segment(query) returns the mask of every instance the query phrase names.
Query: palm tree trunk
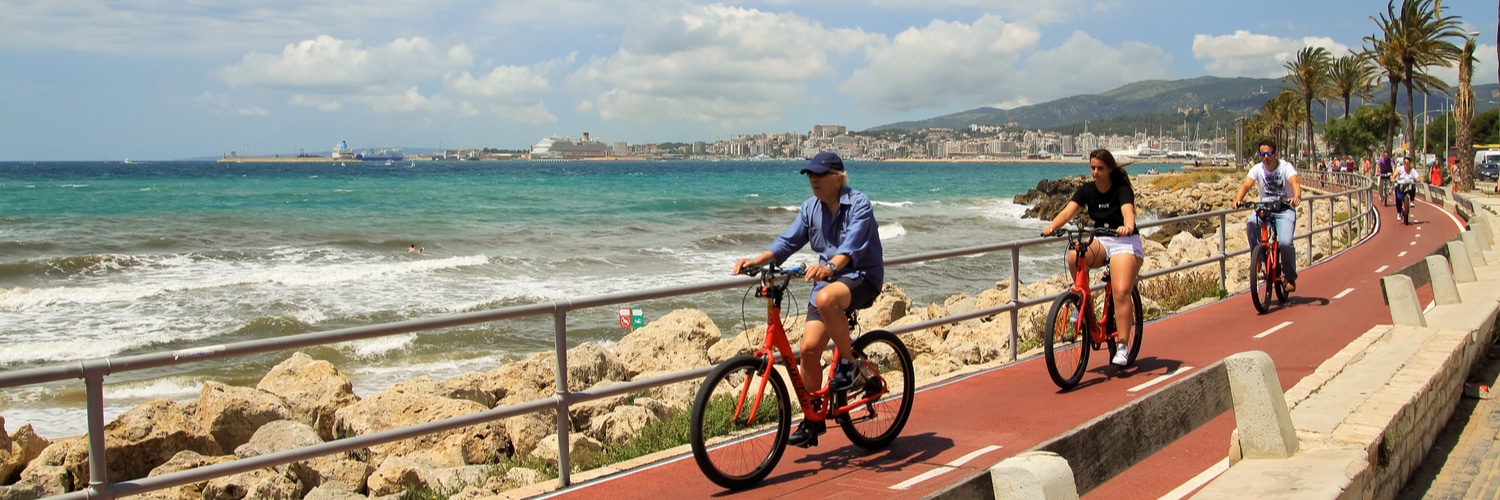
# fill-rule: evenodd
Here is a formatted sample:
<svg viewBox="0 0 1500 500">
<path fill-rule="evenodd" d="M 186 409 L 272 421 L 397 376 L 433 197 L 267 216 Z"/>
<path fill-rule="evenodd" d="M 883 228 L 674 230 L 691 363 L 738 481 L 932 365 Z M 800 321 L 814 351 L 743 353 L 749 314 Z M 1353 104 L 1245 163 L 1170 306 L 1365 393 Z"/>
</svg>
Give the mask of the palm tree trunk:
<svg viewBox="0 0 1500 500">
<path fill-rule="evenodd" d="M 1405 126 L 1406 131 L 1405 138 L 1407 142 L 1406 148 L 1409 153 L 1415 150 L 1416 138 L 1415 140 L 1414 116 L 1413 84 L 1411 76 L 1411 68 L 1409 67 L 1404 71 L 1405 77 L 1406 96 L 1408 100 L 1407 111 L 1407 118 Z M 1421 163 L 1414 158 L 1414 163 L 1421 167 Z"/>
<path fill-rule="evenodd" d="M 1313 139 L 1313 126 L 1314 120 L 1311 111 L 1312 98 L 1304 98 L 1305 107 L 1307 147 L 1309 151 L 1308 160 L 1309 161 L 1308 168 L 1312 168 L 1316 163 L 1317 158 L 1315 146 Z"/>
<path fill-rule="evenodd" d="M 1390 152 L 1394 155 L 1394 146 L 1393 141 L 1395 133 L 1395 121 L 1388 121 L 1388 124 L 1385 145 L 1385 151 Z M 1398 93 L 1398 89 L 1401 81 L 1397 78 L 1390 78 L 1391 85 L 1390 88 L 1390 97 L 1389 102 L 1391 103 L 1393 112 L 1396 108 Z"/>
</svg>

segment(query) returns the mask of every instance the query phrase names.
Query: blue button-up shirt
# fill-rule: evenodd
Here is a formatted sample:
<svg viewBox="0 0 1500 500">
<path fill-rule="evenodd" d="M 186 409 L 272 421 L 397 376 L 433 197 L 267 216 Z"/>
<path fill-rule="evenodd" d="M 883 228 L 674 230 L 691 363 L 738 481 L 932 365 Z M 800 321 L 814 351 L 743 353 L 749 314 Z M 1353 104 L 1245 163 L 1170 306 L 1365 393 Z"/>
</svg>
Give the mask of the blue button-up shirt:
<svg viewBox="0 0 1500 500">
<path fill-rule="evenodd" d="M 866 195 L 844 185 L 840 191 L 838 210 L 833 214 L 817 196 L 808 198 L 802 205 L 798 215 L 786 232 L 782 234 L 767 248 L 779 264 L 810 243 L 813 250 L 819 254 L 819 264 L 825 264 L 834 256 L 844 254 L 851 262 L 837 271 L 837 276 L 862 275 L 878 288 L 884 281 L 883 254 L 878 232 L 878 224 L 874 217 L 872 204 Z M 810 300 L 826 282 L 816 283 Z"/>
</svg>

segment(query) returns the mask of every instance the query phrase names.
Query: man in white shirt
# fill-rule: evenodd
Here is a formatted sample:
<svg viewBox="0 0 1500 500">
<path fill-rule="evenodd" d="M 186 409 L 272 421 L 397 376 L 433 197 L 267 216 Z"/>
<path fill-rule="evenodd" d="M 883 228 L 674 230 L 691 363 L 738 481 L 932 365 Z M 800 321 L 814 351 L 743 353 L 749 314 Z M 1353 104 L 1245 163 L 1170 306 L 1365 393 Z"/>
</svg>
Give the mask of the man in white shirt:
<svg viewBox="0 0 1500 500">
<path fill-rule="evenodd" d="M 1262 139 L 1259 144 L 1259 157 L 1261 162 L 1253 165 L 1233 200 L 1235 207 L 1239 206 L 1249 189 L 1258 183 L 1260 187 L 1260 201 L 1266 203 L 1284 200 L 1288 206 L 1270 213 L 1271 221 L 1275 226 L 1282 272 L 1288 293 L 1295 291 L 1297 275 L 1295 249 L 1292 240 L 1295 233 L 1296 213 L 1295 207 L 1300 204 L 1301 188 L 1296 169 L 1291 163 L 1278 158 L 1275 142 L 1269 139 Z M 1259 242 L 1261 222 L 1252 215 L 1247 222 L 1247 236 L 1252 250 Z"/>
</svg>

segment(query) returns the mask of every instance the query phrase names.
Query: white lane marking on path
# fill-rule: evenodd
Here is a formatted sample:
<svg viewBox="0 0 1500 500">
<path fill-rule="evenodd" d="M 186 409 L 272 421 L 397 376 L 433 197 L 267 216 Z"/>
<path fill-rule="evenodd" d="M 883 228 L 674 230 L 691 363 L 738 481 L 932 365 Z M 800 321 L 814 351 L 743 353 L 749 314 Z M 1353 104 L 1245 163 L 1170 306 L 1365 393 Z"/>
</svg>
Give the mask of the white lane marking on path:
<svg viewBox="0 0 1500 500">
<path fill-rule="evenodd" d="M 1432 312 L 1431 311 L 1435 306 L 1435 302 L 1430 302 L 1424 309 L 1424 314 L 1428 313 Z"/>
<path fill-rule="evenodd" d="M 1346 296 L 1351 293 L 1356 289 L 1353 288 L 1348 288 L 1333 297 L 1333 299 L 1340 299 Z"/>
<path fill-rule="evenodd" d="M 952 471 L 968 462 L 973 460 L 984 454 L 1001 449 L 1002 446 L 994 445 L 990 445 L 963 456 L 949 463 L 923 473 L 888 488 L 894 490 L 906 490 L 919 483 Z"/>
<path fill-rule="evenodd" d="M 1172 377 L 1196 368 L 1192 366 L 1182 366 L 1153 380 L 1127 389 L 1127 392 L 1138 392 L 1164 382 Z"/>
<path fill-rule="evenodd" d="M 1229 466 L 1228 459 L 1225 458 L 1173 490 L 1162 496 L 1159 500 L 1179 500 L 1187 497 L 1188 494 L 1196 490 L 1217 477 L 1227 470 Z"/>
<path fill-rule="evenodd" d="M 1415 246 L 1417 242 L 1413 241 L 1408 245 L 1411 246 Z"/>
<path fill-rule="evenodd" d="M 1388 264 L 1378 268 L 1374 271 L 1377 275 L 1378 274 L 1382 273 L 1389 268 Z"/>
<path fill-rule="evenodd" d="M 1268 336 L 1273 333 L 1293 324 L 1293 321 L 1286 321 L 1259 334 L 1252 337 L 1255 339 L 1259 339 Z"/>
<path fill-rule="evenodd" d="M 1398 254 L 1398 258 L 1401 258 L 1406 256 L 1409 252 L 1407 251 L 1403 251 Z"/>
</svg>

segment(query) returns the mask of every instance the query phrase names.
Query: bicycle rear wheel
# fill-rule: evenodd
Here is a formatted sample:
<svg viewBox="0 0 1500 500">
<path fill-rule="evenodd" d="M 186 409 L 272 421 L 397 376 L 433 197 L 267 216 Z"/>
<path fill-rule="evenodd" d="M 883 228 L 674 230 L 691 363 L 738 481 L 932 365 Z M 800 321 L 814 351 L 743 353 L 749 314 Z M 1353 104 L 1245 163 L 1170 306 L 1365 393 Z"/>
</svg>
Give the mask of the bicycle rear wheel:
<svg viewBox="0 0 1500 500">
<path fill-rule="evenodd" d="M 1081 317 L 1080 310 L 1082 297 L 1076 292 L 1069 292 L 1056 298 L 1048 315 L 1048 319 L 1043 341 L 1044 345 L 1044 355 L 1049 374 L 1056 385 L 1065 390 L 1076 386 L 1084 373 L 1089 355 L 1088 334 L 1083 325 L 1088 321 Z"/>
<path fill-rule="evenodd" d="M 1140 351 L 1140 345 L 1143 338 L 1143 330 L 1144 322 L 1142 301 L 1138 289 L 1133 289 L 1132 294 L 1132 300 L 1134 312 L 1134 324 L 1130 332 L 1121 332 L 1108 340 L 1109 350 L 1112 359 L 1119 348 L 1129 349 L 1128 360 L 1125 366 L 1133 365 Z"/>
<path fill-rule="evenodd" d="M 1268 249 L 1266 245 L 1257 245 L 1252 252 L 1249 271 L 1249 285 L 1252 302 L 1256 310 L 1260 313 L 1268 312 L 1272 292 L 1272 279 L 1269 273 Z"/>
<path fill-rule="evenodd" d="M 709 374 L 700 387 L 693 404 L 690 422 L 690 442 L 694 457 L 701 471 L 714 483 L 729 489 L 742 489 L 755 485 L 769 475 L 784 451 L 790 431 L 791 403 L 783 379 L 773 369 L 769 378 L 762 376 L 768 360 L 751 356 L 739 356 L 722 363 Z M 768 383 L 770 390 L 762 390 L 762 382 Z"/>
<path fill-rule="evenodd" d="M 843 407 L 851 397 L 856 400 L 884 392 L 877 401 L 863 405 L 836 417 L 845 435 L 855 444 L 866 449 L 878 449 L 886 446 L 897 437 L 911 414 L 915 389 L 915 380 L 912 356 L 895 334 L 881 330 L 865 333 L 851 343 L 853 347 L 879 376 L 865 381 L 863 387 L 835 393 L 834 407 Z"/>
</svg>

